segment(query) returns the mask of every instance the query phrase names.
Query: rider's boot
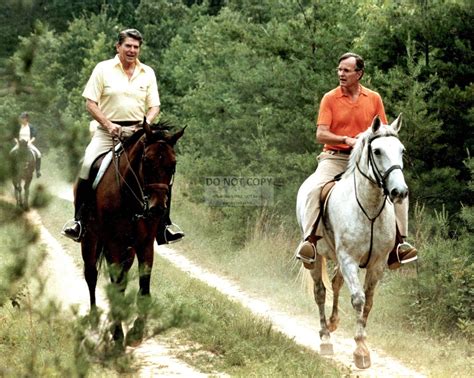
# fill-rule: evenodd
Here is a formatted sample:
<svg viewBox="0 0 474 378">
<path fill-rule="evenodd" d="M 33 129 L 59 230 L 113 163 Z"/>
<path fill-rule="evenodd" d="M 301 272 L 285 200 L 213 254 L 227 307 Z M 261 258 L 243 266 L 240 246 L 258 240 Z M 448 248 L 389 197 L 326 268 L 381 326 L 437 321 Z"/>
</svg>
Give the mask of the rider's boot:
<svg viewBox="0 0 474 378">
<path fill-rule="evenodd" d="M 387 263 L 390 270 L 398 269 L 402 264 L 404 264 L 418 260 L 417 259 L 417 249 L 413 246 L 404 240 L 399 231 L 397 226 L 396 235 L 396 240 L 395 245 L 392 251 L 390 252 Z"/>
<path fill-rule="evenodd" d="M 41 157 L 38 157 L 37 155 L 36 160 L 36 177 L 39 178 L 41 177 Z"/>
<path fill-rule="evenodd" d="M 164 221 L 160 225 L 157 232 L 156 239 L 158 245 L 174 243 L 180 241 L 185 235 L 183 231 L 179 227 L 171 221 L 170 217 L 171 199 L 171 193 L 172 185 L 170 185 L 167 200 L 167 204 L 166 213 L 164 216 Z"/>
<path fill-rule="evenodd" d="M 75 199 L 75 214 L 74 219 L 67 222 L 63 227 L 62 234 L 71 239 L 77 242 L 81 241 L 83 234 L 83 229 L 82 220 L 85 216 L 86 207 L 85 205 L 88 200 L 90 196 L 91 191 L 90 182 L 79 178 L 77 183 Z"/>
<path fill-rule="evenodd" d="M 301 242 L 297 248 L 295 255 L 297 259 L 302 261 L 304 267 L 309 270 L 314 269 L 315 265 L 316 257 L 316 243 L 320 238 L 313 234 L 305 240 Z"/>
<path fill-rule="evenodd" d="M 156 238 L 158 244 L 160 245 L 164 244 L 168 244 L 180 241 L 185 235 L 183 231 L 175 223 L 174 225 L 171 221 L 163 227 L 160 227 L 157 233 Z"/>
</svg>

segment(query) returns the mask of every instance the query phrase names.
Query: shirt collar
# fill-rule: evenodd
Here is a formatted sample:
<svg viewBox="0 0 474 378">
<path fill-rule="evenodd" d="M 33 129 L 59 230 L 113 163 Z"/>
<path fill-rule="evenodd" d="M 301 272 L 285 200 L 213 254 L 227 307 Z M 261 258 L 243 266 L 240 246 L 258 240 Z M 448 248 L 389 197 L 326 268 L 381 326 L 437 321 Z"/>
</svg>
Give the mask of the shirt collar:
<svg viewBox="0 0 474 378">
<path fill-rule="evenodd" d="M 114 65 L 119 65 L 123 70 L 122 64 L 119 58 L 118 54 L 117 53 L 113 59 L 114 63 Z M 137 57 L 136 64 L 136 68 L 141 71 L 145 70 L 144 69 L 141 63 Z"/>
<path fill-rule="evenodd" d="M 336 89 L 336 97 L 339 98 L 346 96 L 343 94 L 341 86 L 338 86 Z M 360 94 L 365 96 L 369 95 L 368 94 L 367 88 L 366 88 L 360 84 L 359 83 L 360 90 Z"/>
</svg>

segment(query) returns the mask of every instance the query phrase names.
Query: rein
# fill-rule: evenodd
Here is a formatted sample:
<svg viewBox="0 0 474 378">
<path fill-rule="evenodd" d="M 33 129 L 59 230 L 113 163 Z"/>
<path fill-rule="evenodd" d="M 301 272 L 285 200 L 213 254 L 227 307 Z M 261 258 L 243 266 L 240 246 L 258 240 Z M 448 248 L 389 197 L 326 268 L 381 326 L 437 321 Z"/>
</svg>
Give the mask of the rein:
<svg viewBox="0 0 474 378">
<path fill-rule="evenodd" d="M 368 142 L 368 167 L 369 169 L 371 164 L 375 176 L 375 180 L 374 180 L 368 176 L 363 172 L 361 170 L 358 164 L 356 164 L 358 169 L 361 174 L 371 182 L 377 185 L 384 190 L 384 194 L 389 195 L 385 182 L 389 175 L 393 170 L 398 169 L 402 170 L 401 165 L 393 165 L 386 171 L 383 176 L 374 161 L 373 152 L 371 144 L 375 139 L 382 137 L 387 137 L 387 135 L 377 135 L 370 138 Z"/>
<path fill-rule="evenodd" d="M 113 155 L 114 165 L 118 188 L 121 180 L 129 190 L 142 208 L 142 214 L 136 214 L 134 218 L 144 218 L 149 210 L 149 198 L 145 193 L 143 189 L 142 185 L 135 171 L 131 165 L 129 157 L 127 152 L 125 148 L 123 150 L 123 154 L 125 157 L 127 164 L 127 166 L 131 172 L 138 187 L 139 191 L 138 196 L 134 191 L 125 178 L 120 172 L 118 164 L 118 155 L 115 151 L 115 138 L 113 138 L 114 150 Z M 169 185 L 160 183 L 150 184 L 143 184 L 145 190 L 149 188 L 152 190 L 169 190 Z M 145 158 L 145 143 L 142 141 L 144 148 L 142 156 L 142 162 Z M 123 146 L 123 141 L 119 139 L 122 144 Z"/>
<path fill-rule="evenodd" d="M 377 135 L 369 139 L 368 144 L 368 169 L 371 165 L 375 176 L 375 180 L 363 172 L 360 168 L 357 162 L 356 166 L 361 175 L 374 184 L 383 189 L 384 199 L 380 209 L 375 217 L 371 218 L 360 202 L 357 193 L 356 176 L 354 171 L 354 188 L 356 200 L 360 208 L 364 214 L 371 223 L 370 245 L 366 262 L 358 267 L 362 268 L 366 268 L 368 265 L 372 256 L 374 232 L 373 232 L 375 220 L 379 217 L 383 210 L 387 201 L 388 192 L 385 182 L 391 172 L 397 169 L 403 170 L 400 165 L 393 165 L 382 175 L 374 161 L 373 152 L 371 145 L 372 141 L 380 137 L 384 137 L 386 135 Z"/>
<path fill-rule="evenodd" d="M 375 220 L 379 217 L 383 210 L 385 206 L 387 200 L 387 196 L 388 195 L 384 194 L 384 199 L 381 207 L 379 211 L 375 217 L 371 218 L 370 217 L 360 202 L 357 194 L 356 177 L 355 172 L 353 176 L 354 178 L 354 184 L 355 196 L 358 204 L 360 208 L 364 214 L 371 223 L 370 244 L 368 255 L 368 257 L 365 263 L 361 265 L 358 266 L 361 268 L 366 268 L 371 259 L 373 247 L 373 240 L 374 232 L 373 232 Z M 364 177 L 368 177 L 366 176 L 364 175 Z"/>
</svg>

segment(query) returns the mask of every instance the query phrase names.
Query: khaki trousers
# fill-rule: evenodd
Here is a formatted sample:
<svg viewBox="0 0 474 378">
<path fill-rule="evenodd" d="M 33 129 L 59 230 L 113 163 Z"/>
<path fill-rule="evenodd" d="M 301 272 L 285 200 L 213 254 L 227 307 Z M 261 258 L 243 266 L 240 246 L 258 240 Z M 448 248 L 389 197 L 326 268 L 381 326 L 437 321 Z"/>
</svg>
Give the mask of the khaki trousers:
<svg viewBox="0 0 474 378">
<path fill-rule="evenodd" d="M 114 142 L 112 137 L 108 131 L 103 128 L 104 127 L 98 126 L 90 142 L 85 151 L 82 165 L 80 171 L 79 176 L 81 179 L 88 180 L 90 171 L 92 165 L 98 156 L 111 150 L 114 146 Z M 126 138 L 133 134 L 134 130 L 130 127 L 122 127 L 122 133 L 121 137 Z M 115 140 L 115 145 L 119 143 L 118 139 Z"/>
<path fill-rule="evenodd" d="M 313 229 L 320 212 L 320 197 L 323 186 L 337 175 L 345 171 L 349 160 L 349 155 L 339 154 L 331 154 L 323 151 L 317 158 L 318 162 L 317 170 L 312 174 L 315 175 L 315 185 L 308 195 L 305 207 L 308 221 L 303 225 L 304 241 L 313 233 Z M 402 237 L 406 237 L 408 229 L 408 208 L 409 204 L 408 197 L 399 204 L 395 204 L 396 225 Z M 316 236 L 323 237 L 321 222 L 319 222 L 318 226 L 314 232 Z"/>
</svg>

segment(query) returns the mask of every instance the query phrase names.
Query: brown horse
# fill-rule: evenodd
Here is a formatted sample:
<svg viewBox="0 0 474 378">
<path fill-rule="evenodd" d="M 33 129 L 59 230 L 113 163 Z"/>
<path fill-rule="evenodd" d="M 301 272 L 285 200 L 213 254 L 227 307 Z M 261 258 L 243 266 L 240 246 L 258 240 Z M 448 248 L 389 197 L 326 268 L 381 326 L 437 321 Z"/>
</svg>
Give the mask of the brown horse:
<svg viewBox="0 0 474 378">
<path fill-rule="evenodd" d="M 139 296 L 150 296 L 150 279 L 154 256 L 153 247 L 154 239 L 166 210 L 168 193 L 175 170 L 176 160 L 174 145 L 184 133 L 183 129 L 174 134 L 168 131 L 163 123 L 151 127 L 144 121 L 143 129 L 136 131 L 124 144 L 124 152 L 119 156 L 115 156 L 96 189 L 94 203 L 90 204 L 84 222 L 85 232 L 81 244 L 85 278 L 89 289 L 91 310 L 95 311 L 96 303 L 95 292 L 100 261 L 105 258 L 109 267 L 111 281 L 122 296 L 125 291 L 127 274 L 136 256 L 139 264 Z M 114 341 L 121 342 L 125 339 L 120 319 L 114 319 L 112 330 Z M 112 313 L 116 312 L 112 303 Z"/>
<path fill-rule="evenodd" d="M 35 169 L 35 156 L 28 146 L 27 142 L 23 140 L 19 140 L 18 148 L 12 150 L 10 154 L 12 159 L 11 173 L 15 194 L 16 202 L 18 207 L 25 209 L 29 209 L 29 188 L 33 177 L 33 173 Z"/>
</svg>

